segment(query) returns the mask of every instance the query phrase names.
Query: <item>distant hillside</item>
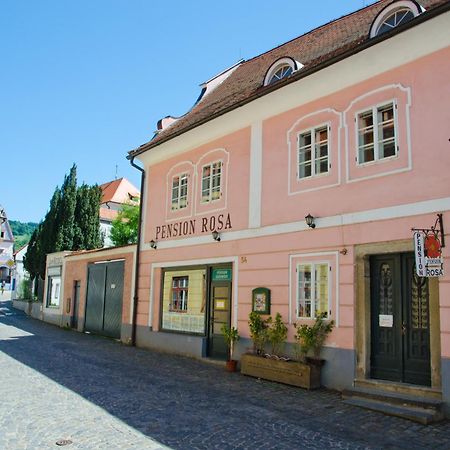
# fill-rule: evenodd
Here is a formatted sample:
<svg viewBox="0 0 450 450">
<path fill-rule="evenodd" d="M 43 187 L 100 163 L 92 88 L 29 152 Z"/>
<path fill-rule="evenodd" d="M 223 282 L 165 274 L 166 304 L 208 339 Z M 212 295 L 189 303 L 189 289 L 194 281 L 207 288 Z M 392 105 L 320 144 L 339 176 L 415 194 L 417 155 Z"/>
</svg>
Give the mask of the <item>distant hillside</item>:
<svg viewBox="0 0 450 450">
<path fill-rule="evenodd" d="M 17 250 L 28 243 L 34 230 L 37 228 L 38 224 L 31 222 L 24 223 L 19 221 L 9 220 L 9 223 L 11 227 L 12 231 L 14 235 L 14 249 Z"/>
</svg>

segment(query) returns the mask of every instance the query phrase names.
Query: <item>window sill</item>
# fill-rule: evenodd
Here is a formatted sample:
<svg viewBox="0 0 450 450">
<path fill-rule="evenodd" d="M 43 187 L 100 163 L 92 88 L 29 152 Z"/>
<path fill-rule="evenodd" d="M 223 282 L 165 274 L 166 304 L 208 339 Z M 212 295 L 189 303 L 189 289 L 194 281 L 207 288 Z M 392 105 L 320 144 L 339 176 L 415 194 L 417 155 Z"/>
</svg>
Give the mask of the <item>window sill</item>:
<svg viewBox="0 0 450 450">
<path fill-rule="evenodd" d="M 398 152 L 397 154 L 392 156 L 380 159 L 374 160 L 369 162 L 361 163 L 357 162 L 356 165 L 357 168 L 361 168 L 368 167 L 376 165 L 382 164 L 398 159 L 399 157 Z"/>
</svg>

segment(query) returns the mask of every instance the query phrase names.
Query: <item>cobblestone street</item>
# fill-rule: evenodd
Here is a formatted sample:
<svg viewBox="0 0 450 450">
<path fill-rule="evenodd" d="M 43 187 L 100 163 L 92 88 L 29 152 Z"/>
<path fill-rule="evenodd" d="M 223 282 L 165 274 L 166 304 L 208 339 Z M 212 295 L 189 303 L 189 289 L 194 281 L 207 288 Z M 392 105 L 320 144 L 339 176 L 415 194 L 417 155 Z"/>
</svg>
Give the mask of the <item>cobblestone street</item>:
<svg viewBox="0 0 450 450">
<path fill-rule="evenodd" d="M 227 373 L 219 366 L 191 359 L 128 347 L 111 340 L 61 329 L 32 319 L 13 309 L 7 302 L 0 304 L 0 371 L 2 379 L 0 386 L 0 448 L 9 450 L 57 448 L 56 440 L 67 439 L 73 442 L 64 448 L 93 449 L 154 449 L 168 447 L 176 449 L 240 449 L 367 448 L 450 449 L 450 426 L 448 422 L 426 426 L 345 405 L 341 402 L 339 393 L 327 390 L 308 391 Z"/>
</svg>

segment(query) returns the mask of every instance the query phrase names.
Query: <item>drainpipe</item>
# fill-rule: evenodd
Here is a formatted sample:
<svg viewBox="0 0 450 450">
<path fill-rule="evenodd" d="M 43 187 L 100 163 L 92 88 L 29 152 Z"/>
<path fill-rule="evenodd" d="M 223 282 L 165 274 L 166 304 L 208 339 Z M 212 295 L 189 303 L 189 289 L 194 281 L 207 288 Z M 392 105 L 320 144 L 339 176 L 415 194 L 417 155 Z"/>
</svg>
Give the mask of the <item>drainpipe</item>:
<svg viewBox="0 0 450 450">
<path fill-rule="evenodd" d="M 145 170 L 134 163 L 135 156 L 132 156 L 130 160 L 130 164 L 135 168 L 141 172 L 140 204 L 137 245 L 135 263 L 135 284 L 133 300 L 132 328 L 131 333 L 131 345 L 136 346 L 137 313 L 138 303 L 139 274 L 140 252 L 141 239 L 142 231 L 142 219 L 144 200 L 145 171 Z"/>
</svg>

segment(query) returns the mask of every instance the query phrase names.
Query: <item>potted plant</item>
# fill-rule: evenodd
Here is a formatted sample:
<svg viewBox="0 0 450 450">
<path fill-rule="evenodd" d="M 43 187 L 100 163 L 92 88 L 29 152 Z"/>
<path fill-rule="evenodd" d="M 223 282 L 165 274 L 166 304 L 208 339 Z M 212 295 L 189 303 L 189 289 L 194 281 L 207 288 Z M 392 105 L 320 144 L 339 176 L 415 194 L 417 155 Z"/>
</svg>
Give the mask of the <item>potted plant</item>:
<svg viewBox="0 0 450 450">
<path fill-rule="evenodd" d="M 253 354 L 244 354 L 241 358 L 241 373 L 247 375 L 310 389 L 314 389 L 320 387 L 321 366 L 313 363 L 314 359 L 308 360 L 307 355 L 311 350 L 314 355 L 320 355 L 320 351 L 327 336 L 331 331 L 334 325 L 333 321 L 327 322 L 324 315 L 320 315 L 312 326 L 304 324 L 297 327 L 296 342 L 300 358 L 299 362 L 280 356 L 287 336 L 287 326 L 283 323 L 281 314 L 277 314 L 274 320 L 270 317 L 264 321 L 261 317 L 257 318 L 252 313 L 249 320 L 250 332 L 254 345 L 255 350 Z M 264 345 L 268 341 L 271 345 L 272 355 L 263 353 Z"/>
<path fill-rule="evenodd" d="M 259 313 L 255 312 L 251 312 L 249 316 L 249 320 L 250 336 L 253 342 L 253 353 L 257 355 L 264 355 L 264 348 L 268 338 L 267 334 L 267 330 L 268 324 L 269 319 L 263 319 Z"/>
<path fill-rule="evenodd" d="M 223 324 L 221 330 L 223 334 L 227 347 L 227 353 L 226 370 L 230 372 L 235 372 L 237 365 L 237 361 L 233 359 L 234 348 L 235 342 L 239 340 L 240 337 L 236 328 L 232 327 L 230 328 L 227 324 Z"/>
<path fill-rule="evenodd" d="M 271 345 L 271 355 L 280 358 L 282 354 L 287 336 L 288 329 L 284 323 L 283 323 L 281 314 L 277 313 L 274 322 L 270 316 L 267 322 L 269 326 L 267 329 L 267 338 Z"/>
<path fill-rule="evenodd" d="M 328 335 L 332 330 L 334 326 L 334 320 L 328 321 L 327 322 L 325 313 L 319 313 L 313 325 L 301 324 L 303 325 L 294 324 L 297 330 L 295 337 L 296 343 L 296 352 L 302 362 L 306 362 L 318 365 L 323 365 L 323 360 L 320 359 L 320 354 L 324 343 Z M 308 355 L 312 350 L 313 357 L 308 357 Z"/>
</svg>

